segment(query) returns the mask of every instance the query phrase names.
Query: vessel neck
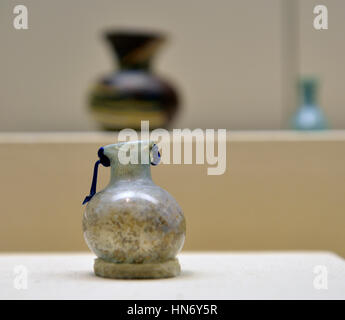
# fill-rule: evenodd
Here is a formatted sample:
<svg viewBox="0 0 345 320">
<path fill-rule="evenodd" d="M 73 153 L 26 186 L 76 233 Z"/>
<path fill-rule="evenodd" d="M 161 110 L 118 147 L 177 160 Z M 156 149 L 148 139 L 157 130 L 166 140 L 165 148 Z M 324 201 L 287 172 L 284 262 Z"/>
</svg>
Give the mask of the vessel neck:
<svg viewBox="0 0 345 320">
<path fill-rule="evenodd" d="M 150 164 L 130 164 L 124 165 L 114 161 L 111 164 L 111 174 L 109 186 L 123 182 L 138 182 L 143 181 L 148 182 L 152 182 L 151 172 L 150 168 Z"/>
<path fill-rule="evenodd" d="M 312 81 L 307 81 L 302 84 L 302 104 L 304 105 L 313 106 L 317 103 L 316 99 L 317 91 L 316 83 Z"/>
<path fill-rule="evenodd" d="M 109 145 L 103 147 L 105 157 L 110 160 L 111 174 L 110 185 L 123 181 L 146 181 L 146 183 L 152 181 L 150 165 L 150 153 L 152 145 L 149 141 L 132 141 L 128 142 Z"/>
<path fill-rule="evenodd" d="M 152 60 L 155 54 L 164 41 L 164 36 L 156 33 L 144 33 L 122 32 L 111 32 L 106 34 L 106 38 L 111 46 L 114 56 L 118 61 L 118 65 L 121 70 L 139 70 L 148 71 Z"/>
<path fill-rule="evenodd" d="M 150 61 L 141 62 L 135 63 L 127 63 L 120 60 L 119 61 L 118 66 L 121 71 L 142 71 L 146 72 L 150 71 L 151 67 L 151 65 Z"/>
</svg>

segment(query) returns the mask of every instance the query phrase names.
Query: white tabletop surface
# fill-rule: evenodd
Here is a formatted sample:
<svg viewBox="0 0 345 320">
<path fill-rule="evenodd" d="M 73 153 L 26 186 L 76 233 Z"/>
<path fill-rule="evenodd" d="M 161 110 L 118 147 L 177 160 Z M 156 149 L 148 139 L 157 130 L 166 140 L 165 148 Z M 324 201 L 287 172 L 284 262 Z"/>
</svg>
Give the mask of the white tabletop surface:
<svg viewBox="0 0 345 320">
<path fill-rule="evenodd" d="M 178 277 L 169 279 L 149 280 L 123 280 L 105 279 L 97 277 L 93 274 L 93 255 L 81 253 L 55 254 L 0 254 L 0 299 L 345 299 L 345 260 L 332 253 L 324 252 L 284 252 L 210 253 L 184 253 L 179 255 L 183 273 Z"/>
</svg>

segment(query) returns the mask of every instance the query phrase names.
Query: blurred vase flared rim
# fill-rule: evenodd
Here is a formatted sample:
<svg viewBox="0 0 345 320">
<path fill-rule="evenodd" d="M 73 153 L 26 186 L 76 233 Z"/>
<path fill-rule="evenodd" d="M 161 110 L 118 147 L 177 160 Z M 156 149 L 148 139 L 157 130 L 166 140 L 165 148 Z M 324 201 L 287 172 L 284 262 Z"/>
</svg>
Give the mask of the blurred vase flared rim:
<svg viewBox="0 0 345 320">
<path fill-rule="evenodd" d="M 139 39 L 145 40 L 143 39 L 152 40 L 165 40 L 167 36 L 165 33 L 157 31 L 141 29 L 108 29 L 104 31 L 104 33 L 105 37 L 110 40 L 115 39 L 128 39 L 132 38 Z"/>
</svg>

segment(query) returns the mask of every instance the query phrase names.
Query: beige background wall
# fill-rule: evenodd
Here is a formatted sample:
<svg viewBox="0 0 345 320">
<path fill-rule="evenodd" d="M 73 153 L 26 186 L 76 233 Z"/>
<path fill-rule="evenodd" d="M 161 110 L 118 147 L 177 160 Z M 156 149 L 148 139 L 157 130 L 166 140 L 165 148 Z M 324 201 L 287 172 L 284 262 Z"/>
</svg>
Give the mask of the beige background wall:
<svg viewBox="0 0 345 320">
<path fill-rule="evenodd" d="M 345 98 L 341 85 L 345 82 L 344 58 L 345 1 L 328 0 L 330 30 L 318 32 L 312 28 L 313 19 L 312 8 L 317 1 L 305 0 L 224 0 L 210 1 L 206 0 L 172 1 L 148 0 L 144 1 L 124 0 L 77 0 L 73 1 L 37 0 L 24 0 L 19 3 L 27 5 L 29 12 L 29 30 L 19 31 L 13 28 L 13 8 L 16 3 L 9 0 L 1 0 L 0 5 L 0 37 L 1 41 L 0 62 L 0 131 L 26 131 L 85 130 L 96 129 L 95 124 L 85 112 L 85 95 L 89 87 L 99 75 L 112 69 L 113 63 L 109 50 L 101 36 L 101 31 L 110 27 L 135 27 L 161 30 L 170 34 L 171 40 L 162 50 L 156 60 L 156 71 L 174 80 L 180 87 L 183 94 L 184 108 L 174 127 L 220 127 L 234 129 L 275 129 L 284 128 L 295 102 L 293 82 L 298 71 L 320 74 L 323 78 L 322 103 L 333 125 L 337 128 L 345 128 L 344 104 Z M 295 33 L 301 31 L 299 41 Z"/>
<path fill-rule="evenodd" d="M 180 204 L 185 214 L 187 223 L 187 237 L 184 250 L 329 250 L 345 256 L 345 196 L 345 131 L 314 134 L 298 134 L 290 132 L 230 133 L 227 142 L 227 171 L 222 176 L 207 176 L 207 165 L 162 165 L 152 168 L 153 179 L 156 183 L 170 192 Z M 0 187 L 1 203 L 0 226 L 0 251 L 64 251 L 87 250 L 82 233 L 81 224 L 83 209 L 81 203 L 90 188 L 93 167 L 98 147 L 115 141 L 114 135 L 84 133 L 76 134 L 0 135 Z M 98 191 L 108 182 L 109 168 L 100 168 Z"/>
</svg>

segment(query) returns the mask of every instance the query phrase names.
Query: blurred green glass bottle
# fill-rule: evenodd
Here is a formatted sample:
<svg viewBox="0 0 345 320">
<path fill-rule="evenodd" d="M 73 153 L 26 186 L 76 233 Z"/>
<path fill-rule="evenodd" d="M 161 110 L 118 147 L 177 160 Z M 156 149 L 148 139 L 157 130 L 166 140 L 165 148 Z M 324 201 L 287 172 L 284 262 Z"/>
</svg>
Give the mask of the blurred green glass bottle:
<svg viewBox="0 0 345 320">
<path fill-rule="evenodd" d="M 319 106 L 317 102 L 317 94 L 318 84 L 317 79 L 313 78 L 302 78 L 299 84 L 300 98 L 301 104 L 294 114 L 292 118 L 291 125 L 293 129 L 300 130 L 322 130 L 327 129 L 327 121 L 324 114 L 322 110 Z"/>
</svg>

